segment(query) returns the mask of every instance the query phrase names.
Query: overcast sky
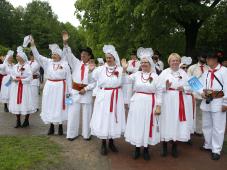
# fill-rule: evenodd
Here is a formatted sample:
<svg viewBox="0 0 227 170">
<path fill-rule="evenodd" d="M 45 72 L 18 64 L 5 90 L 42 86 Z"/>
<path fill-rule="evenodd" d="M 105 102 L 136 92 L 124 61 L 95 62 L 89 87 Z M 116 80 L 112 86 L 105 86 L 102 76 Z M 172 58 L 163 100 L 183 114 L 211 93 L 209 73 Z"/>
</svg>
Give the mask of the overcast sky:
<svg viewBox="0 0 227 170">
<path fill-rule="evenodd" d="M 75 9 L 74 4 L 76 0 L 40 0 L 43 1 L 48 1 L 50 5 L 51 6 L 53 11 L 58 17 L 59 21 L 64 22 L 70 22 L 72 25 L 77 26 L 79 25 L 79 21 L 77 19 L 74 15 Z M 6 0 L 8 1 L 15 7 L 21 6 L 26 7 L 26 4 L 30 2 L 32 2 L 32 0 Z"/>
</svg>

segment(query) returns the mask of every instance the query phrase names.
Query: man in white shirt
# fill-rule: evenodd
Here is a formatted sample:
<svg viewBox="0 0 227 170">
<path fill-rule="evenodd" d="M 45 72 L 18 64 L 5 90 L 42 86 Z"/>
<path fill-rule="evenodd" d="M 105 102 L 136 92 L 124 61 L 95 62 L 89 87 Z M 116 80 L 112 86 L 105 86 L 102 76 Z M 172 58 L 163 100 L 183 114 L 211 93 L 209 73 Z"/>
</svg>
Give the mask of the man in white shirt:
<svg viewBox="0 0 227 170">
<path fill-rule="evenodd" d="M 226 124 L 227 99 L 227 68 L 223 67 L 220 63 L 221 57 L 216 54 L 215 55 L 211 55 L 207 57 L 207 63 L 210 68 L 202 76 L 202 82 L 204 89 L 201 95 L 203 99 L 200 108 L 201 108 L 203 117 L 202 122 L 202 128 L 205 140 L 203 147 L 200 149 L 211 151 L 211 160 L 219 160 L 224 140 L 224 135 Z"/>
</svg>

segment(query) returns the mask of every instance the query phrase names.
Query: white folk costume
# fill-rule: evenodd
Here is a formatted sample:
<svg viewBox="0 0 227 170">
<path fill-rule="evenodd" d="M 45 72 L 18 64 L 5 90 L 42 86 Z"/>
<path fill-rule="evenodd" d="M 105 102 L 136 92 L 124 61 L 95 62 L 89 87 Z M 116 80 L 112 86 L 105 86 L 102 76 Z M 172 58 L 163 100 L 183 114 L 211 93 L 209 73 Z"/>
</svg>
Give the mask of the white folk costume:
<svg viewBox="0 0 227 170">
<path fill-rule="evenodd" d="M 127 82 L 128 83 L 124 83 L 122 87 L 123 95 L 124 99 L 124 103 L 127 104 L 131 103 L 130 102 L 130 100 L 133 94 L 133 85 L 131 81 L 130 82 L 130 78 Z M 128 62 L 127 75 L 126 73 L 125 78 L 128 78 L 128 76 L 138 71 L 140 66 L 140 61 L 138 60 L 129 60 Z"/>
<path fill-rule="evenodd" d="M 0 95 L 0 102 L 3 103 L 9 103 L 10 90 L 11 86 L 11 72 L 13 69 L 14 64 L 9 64 L 8 61 L 9 57 L 13 57 L 13 54 L 14 52 L 10 50 L 7 54 L 5 59 L 4 60 L 3 64 L 0 64 L 0 69 L 2 72 L 4 76 L 2 80 Z"/>
<path fill-rule="evenodd" d="M 93 102 L 92 95 L 93 83 L 91 86 L 91 75 L 89 79 L 89 65 L 88 63 L 84 63 L 75 57 L 71 51 L 70 47 L 66 46 L 65 46 L 63 51 L 65 54 L 67 60 L 72 70 L 72 90 L 71 92 L 73 103 L 72 105 L 69 105 L 68 112 L 67 134 L 67 138 L 74 138 L 78 136 L 79 134 L 80 117 L 81 111 L 82 109 L 82 135 L 84 139 L 89 139 L 91 134 L 90 127 L 90 123 L 92 111 L 92 106 Z M 85 88 L 86 92 L 84 95 L 80 95 L 79 92 L 81 89 Z"/>
<path fill-rule="evenodd" d="M 21 114 L 24 115 L 30 114 L 35 112 L 36 110 L 33 104 L 32 97 L 32 91 L 30 83 L 32 79 L 32 72 L 30 66 L 27 61 L 27 57 L 25 53 L 23 51 L 22 47 L 18 47 L 17 51 L 17 55 L 21 57 L 25 62 L 23 65 L 19 64 L 14 65 L 12 70 L 11 73 L 12 82 L 10 91 L 9 106 L 9 112 L 19 115 Z"/>
<path fill-rule="evenodd" d="M 102 48 L 105 54 L 111 54 L 115 57 L 116 66 L 109 66 L 106 64 L 97 68 L 93 72 L 93 79 L 97 82 L 100 89 L 97 93 L 96 98 L 94 105 L 94 109 L 90 125 L 91 127 L 91 131 L 92 135 L 96 136 L 101 139 L 111 139 L 120 138 L 121 134 L 125 131 L 125 112 L 124 107 L 123 94 L 121 89 L 122 83 L 122 69 L 120 66 L 120 61 L 117 53 L 115 49 L 112 45 L 106 45 Z"/>
<path fill-rule="evenodd" d="M 161 140 L 167 142 L 172 140 L 173 141 L 181 141 L 185 142 L 189 140 L 190 138 L 190 131 L 188 123 L 189 123 L 186 116 L 186 112 L 188 109 L 185 100 L 186 102 L 186 95 L 181 91 L 177 90 L 178 87 L 183 86 L 185 90 L 189 88 L 187 84 L 188 76 L 186 72 L 181 69 L 176 70 L 178 71 L 174 71 L 170 68 L 167 68 L 161 73 L 159 77 L 160 79 L 160 83 L 163 87 L 164 92 L 163 93 L 162 111 L 160 116 L 161 118 Z M 171 88 L 167 89 L 166 88 L 166 82 L 168 79 L 171 84 L 172 82 Z"/>
<path fill-rule="evenodd" d="M 160 142 L 159 117 L 154 114 L 156 105 L 161 105 L 162 95 L 162 88 L 158 84 L 158 76 L 153 70 L 149 74 L 141 71 L 137 71 L 136 73 L 130 75 L 128 78 L 133 84 L 135 93 L 131 98 L 129 111 L 125 133 L 125 140 L 133 145 L 137 147 L 142 147 L 140 146 L 148 147 L 148 145 L 155 145 Z M 145 58 L 148 60 L 151 65 L 151 68 L 154 69 L 154 64 L 152 60 L 153 50 L 150 48 L 138 48 L 138 56 L 140 59 Z"/>
<path fill-rule="evenodd" d="M 157 74 L 160 74 L 164 69 L 164 64 L 161 60 L 157 59 L 159 60 L 155 63 L 155 69 Z"/>
<path fill-rule="evenodd" d="M 41 114 L 41 118 L 45 124 L 53 123 L 54 124 L 61 124 L 64 122 L 63 121 L 67 120 L 68 115 L 67 114 L 67 108 L 65 103 L 66 95 L 67 93 L 68 95 L 71 90 L 71 76 L 70 69 L 67 62 L 61 60 L 57 62 L 54 62 L 53 60 L 40 55 L 36 47 L 31 47 L 34 56 L 39 65 L 43 67 L 46 74 L 47 81 L 46 82 L 43 91 L 42 103 Z M 56 54 L 62 57 L 62 52 L 58 45 L 53 45 L 55 46 L 50 46 L 50 48 L 52 52 L 52 54 Z"/>
<path fill-rule="evenodd" d="M 39 74 L 40 66 L 37 61 L 29 61 L 29 63 L 31 67 L 33 75 L 33 78 L 31 82 L 32 94 L 34 104 L 36 109 L 40 108 L 39 107 L 39 92 L 40 80 L 39 81 L 40 72 Z"/>
<path fill-rule="evenodd" d="M 198 94 L 194 93 L 193 95 L 195 96 L 196 100 L 196 107 L 195 105 L 196 110 L 195 112 L 196 114 L 194 116 L 196 122 L 195 125 L 195 132 L 199 134 L 202 134 L 202 112 L 200 108 L 201 100 L 202 102 L 202 97 Z M 199 62 L 189 67 L 187 72 L 188 72 L 189 77 L 193 76 L 197 77 L 201 82 L 201 78 L 204 72 L 208 70 L 208 66 L 206 64 L 202 64 Z"/>
<path fill-rule="evenodd" d="M 207 149 L 211 149 L 213 154 L 214 153 L 221 155 L 220 154 L 223 145 L 225 129 L 226 125 L 226 112 L 222 112 L 222 106 L 227 106 L 227 68 L 224 67 L 219 64 L 218 65 L 215 69 L 210 69 L 207 71 L 205 71 L 202 77 L 202 81 L 204 89 L 208 90 L 212 90 L 212 94 L 213 100 L 208 103 L 207 104 L 205 99 L 202 100 L 201 107 L 200 107 L 202 111 L 203 115 L 203 122 L 202 120 L 203 125 L 202 127 L 205 140 L 204 148 Z"/>
</svg>

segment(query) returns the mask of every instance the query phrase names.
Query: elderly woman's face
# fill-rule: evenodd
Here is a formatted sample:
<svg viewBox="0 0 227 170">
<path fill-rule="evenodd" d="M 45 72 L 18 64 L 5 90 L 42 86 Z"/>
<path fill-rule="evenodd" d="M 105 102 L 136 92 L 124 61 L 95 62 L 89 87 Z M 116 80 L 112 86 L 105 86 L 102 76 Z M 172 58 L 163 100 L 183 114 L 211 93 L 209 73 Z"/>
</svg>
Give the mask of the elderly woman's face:
<svg viewBox="0 0 227 170">
<path fill-rule="evenodd" d="M 146 71 L 146 72 L 151 70 L 151 66 L 148 60 L 144 58 L 142 58 L 141 63 L 141 67 L 142 71 Z"/>
<path fill-rule="evenodd" d="M 81 57 L 81 61 L 82 59 L 83 63 L 86 63 L 90 60 L 91 56 L 88 52 L 84 51 L 82 51 L 80 55 Z"/>
<path fill-rule="evenodd" d="M 57 62 L 61 60 L 61 57 L 57 54 L 52 54 L 52 58 L 54 62 Z"/>
<path fill-rule="evenodd" d="M 170 59 L 169 64 L 172 69 L 178 69 L 180 64 L 180 59 L 176 58 L 178 57 L 174 57 Z"/>
<path fill-rule="evenodd" d="M 115 60 L 113 56 L 114 55 L 109 54 L 105 54 L 106 59 L 106 63 L 109 65 L 111 65 L 115 64 Z"/>
<path fill-rule="evenodd" d="M 16 57 L 17 62 L 21 63 L 25 63 L 24 62 L 23 58 L 18 55 Z"/>
</svg>

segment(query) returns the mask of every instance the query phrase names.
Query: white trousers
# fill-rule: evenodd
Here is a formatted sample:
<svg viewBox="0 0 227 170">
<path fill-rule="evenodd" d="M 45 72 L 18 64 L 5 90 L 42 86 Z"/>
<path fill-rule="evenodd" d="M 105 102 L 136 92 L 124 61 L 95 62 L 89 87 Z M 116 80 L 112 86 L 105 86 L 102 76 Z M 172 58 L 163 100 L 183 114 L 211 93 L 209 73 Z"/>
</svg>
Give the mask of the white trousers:
<svg viewBox="0 0 227 170">
<path fill-rule="evenodd" d="M 226 123 L 226 113 L 224 112 L 211 112 L 203 111 L 202 128 L 205 140 L 204 147 L 204 148 L 213 150 L 212 151 L 212 153 L 215 153 L 220 154 L 220 152 L 221 152 L 224 140 L 224 135 Z"/>
<path fill-rule="evenodd" d="M 84 139 L 88 139 L 90 137 L 91 133 L 90 127 L 90 123 L 92 111 L 92 104 L 85 104 L 77 103 L 77 102 L 70 105 L 68 107 L 68 115 L 67 132 L 67 137 L 65 138 L 74 138 L 78 136 L 79 134 L 80 120 L 81 108 L 82 110 L 82 135 Z"/>
</svg>

